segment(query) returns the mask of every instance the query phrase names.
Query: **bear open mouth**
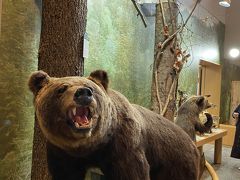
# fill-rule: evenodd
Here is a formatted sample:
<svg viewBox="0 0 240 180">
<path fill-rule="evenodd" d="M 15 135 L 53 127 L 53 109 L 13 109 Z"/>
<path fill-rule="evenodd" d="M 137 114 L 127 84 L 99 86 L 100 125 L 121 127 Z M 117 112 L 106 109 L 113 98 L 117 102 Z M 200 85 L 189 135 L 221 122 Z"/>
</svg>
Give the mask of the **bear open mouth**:
<svg viewBox="0 0 240 180">
<path fill-rule="evenodd" d="M 72 125 L 77 129 L 90 129 L 91 127 L 91 113 L 89 108 L 87 107 L 76 107 L 72 108 L 69 112 L 69 117 Z"/>
</svg>

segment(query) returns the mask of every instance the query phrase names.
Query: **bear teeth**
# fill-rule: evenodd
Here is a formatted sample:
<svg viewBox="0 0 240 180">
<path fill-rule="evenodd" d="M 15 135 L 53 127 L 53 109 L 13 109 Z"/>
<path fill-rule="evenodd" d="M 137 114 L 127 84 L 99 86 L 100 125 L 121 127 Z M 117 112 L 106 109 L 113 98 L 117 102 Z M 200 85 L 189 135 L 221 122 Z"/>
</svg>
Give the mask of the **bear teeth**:
<svg viewBox="0 0 240 180">
<path fill-rule="evenodd" d="M 78 123 L 76 122 L 74 122 L 75 125 L 78 129 L 80 127 Z"/>
<path fill-rule="evenodd" d="M 76 114 L 76 107 L 72 109 L 73 116 L 77 115 Z"/>
</svg>

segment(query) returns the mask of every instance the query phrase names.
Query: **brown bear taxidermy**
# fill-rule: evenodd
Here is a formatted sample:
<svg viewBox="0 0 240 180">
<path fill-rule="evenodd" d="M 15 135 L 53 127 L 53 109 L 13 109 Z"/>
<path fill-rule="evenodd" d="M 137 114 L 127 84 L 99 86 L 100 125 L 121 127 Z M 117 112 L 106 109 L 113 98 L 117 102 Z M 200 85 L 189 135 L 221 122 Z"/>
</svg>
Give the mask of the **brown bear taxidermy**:
<svg viewBox="0 0 240 180">
<path fill-rule="evenodd" d="M 208 101 L 205 96 L 193 96 L 186 100 L 179 108 L 175 122 L 179 126 L 187 133 L 194 142 L 196 142 L 196 131 L 197 131 L 201 134 L 208 132 L 210 132 L 213 124 L 213 119 L 210 113 L 205 113 L 205 117 L 206 115 L 207 119 L 206 123 L 202 124 L 199 117 L 200 113 L 206 109 L 207 109 L 211 107 L 211 105 Z M 200 172 L 199 177 L 201 177 L 204 171 L 205 167 L 205 158 L 204 154 L 205 153 L 201 154 L 200 165 Z"/>
<path fill-rule="evenodd" d="M 199 171 L 199 162 L 200 158 L 198 150 L 191 139 L 183 130 L 173 123 L 161 116 L 145 108 L 138 105 L 132 104 L 120 93 L 112 89 L 108 88 L 108 76 L 105 71 L 99 70 L 94 72 L 88 77 L 71 77 L 55 78 L 42 71 L 38 71 L 32 74 L 29 81 L 29 87 L 34 95 L 34 102 L 37 119 L 41 129 L 47 140 L 48 164 L 49 170 L 54 180 L 83 180 L 87 169 L 91 167 L 97 167 L 101 169 L 104 175 L 107 180 L 198 180 Z"/>
<path fill-rule="evenodd" d="M 205 113 L 206 118 L 207 116 L 207 122 L 204 124 L 201 123 L 199 116 L 202 111 L 211 107 L 211 105 L 206 98 L 207 97 L 201 96 L 193 96 L 186 100 L 179 108 L 175 122 L 179 126 L 190 136 L 193 141 L 196 141 L 196 131 L 197 131 L 201 134 L 208 132 L 211 130 L 213 123 L 213 119 L 210 113 Z"/>
</svg>

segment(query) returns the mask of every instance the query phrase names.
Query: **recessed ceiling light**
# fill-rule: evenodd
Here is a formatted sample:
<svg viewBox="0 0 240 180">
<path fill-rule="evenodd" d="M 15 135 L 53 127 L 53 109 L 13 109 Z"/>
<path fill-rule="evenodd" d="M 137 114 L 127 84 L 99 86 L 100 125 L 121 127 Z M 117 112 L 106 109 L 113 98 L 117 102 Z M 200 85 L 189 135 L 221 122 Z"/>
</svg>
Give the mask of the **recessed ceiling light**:
<svg viewBox="0 0 240 180">
<path fill-rule="evenodd" d="M 234 48 L 230 50 L 229 53 L 232 58 L 234 58 L 238 57 L 240 53 L 238 49 Z"/>
<path fill-rule="evenodd" d="M 219 5 L 223 6 L 224 7 L 230 7 L 231 1 L 232 0 L 221 0 L 220 2 L 219 0 Z"/>
</svg>

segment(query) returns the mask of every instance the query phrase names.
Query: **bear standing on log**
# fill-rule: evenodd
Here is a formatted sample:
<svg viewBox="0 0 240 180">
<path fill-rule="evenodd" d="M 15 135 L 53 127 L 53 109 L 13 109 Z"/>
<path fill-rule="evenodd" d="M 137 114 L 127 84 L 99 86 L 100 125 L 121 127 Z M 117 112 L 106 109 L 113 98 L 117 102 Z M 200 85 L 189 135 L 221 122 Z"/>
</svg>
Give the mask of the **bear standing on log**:
<svg viewBox="0 0 240 180">
<path fill-rule="evenodd" d="M 108 76 L 105 71 L 99 70 L 91 73 L 89 77 L 74 77 L 54 78 L 42 71 L 38 71 L 32 74 L 29 80 L 29 87 L 34 95 L 34 103 L 38 122 L 43 133 L 48 141 L 47 147 L 48 157 L 48 166 L 54 180 L 83 180 L 87 169 L 91 167 L 99 167 L 107 180 L 197 180 L 199 173 L 199 153 L 191 139 L 183 130 L 173 123 L 161 116 L 139 105 L 131 104 L 123 95 L 118 92 L 108 88 Z"/>
</svg>

